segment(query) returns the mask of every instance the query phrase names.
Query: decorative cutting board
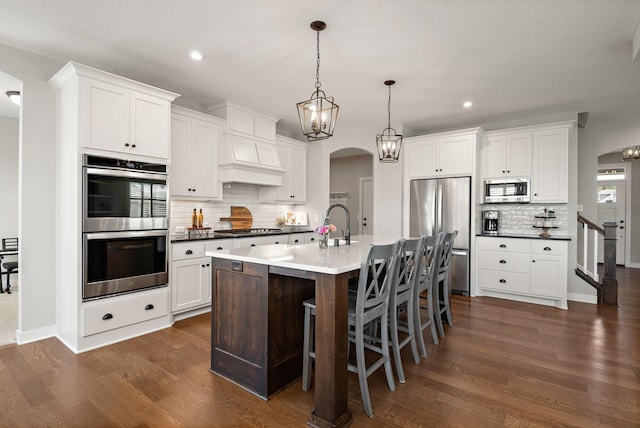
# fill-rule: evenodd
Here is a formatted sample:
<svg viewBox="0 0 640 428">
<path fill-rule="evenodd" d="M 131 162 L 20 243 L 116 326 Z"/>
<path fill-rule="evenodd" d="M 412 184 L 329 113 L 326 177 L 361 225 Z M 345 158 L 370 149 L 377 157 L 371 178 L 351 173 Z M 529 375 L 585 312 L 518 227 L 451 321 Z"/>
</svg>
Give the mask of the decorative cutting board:
<svg viewBox="0 0 640 428">
<path fill-rule="evenodd" d="M 246 207 L 238 206 L 231 206 L 230 208 L 231 212 L 229 217 L 224 217 L 220 218 L 220 221 L 228 221 L 232 224 L 232 229 L 250 229 L 253 221 L 251 213 Z"/>
</svg>

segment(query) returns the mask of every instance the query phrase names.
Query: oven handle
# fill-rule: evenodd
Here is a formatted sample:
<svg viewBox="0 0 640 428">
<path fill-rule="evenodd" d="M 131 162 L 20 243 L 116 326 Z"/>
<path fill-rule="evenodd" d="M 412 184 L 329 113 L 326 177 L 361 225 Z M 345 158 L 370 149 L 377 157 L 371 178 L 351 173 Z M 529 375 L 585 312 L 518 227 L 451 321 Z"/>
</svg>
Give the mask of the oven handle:
<svg viewBox="0 0 640 428">
<path fill-rule="evenodd" d="M 98 168 L 93 168 L 87 167 L 85 172 L 89 175 L 109 176 L 116 177 L 131 178 L 148 179 L 152 179 L 163 181 L 167 181 L 167 174 L 154 173 L 131 171 L 126 171 L 110 169 Z"/>
<path fill-rule="evenodd" d="M 86 233 L 84 235 L 87 240 L 103 239 L 122 238 L 135 238 L 139 237 L 162 236 L 168 236 L 168 230 L 144 230 L 142 231 L 132 231 L 110 232 Z"/>
</svg>

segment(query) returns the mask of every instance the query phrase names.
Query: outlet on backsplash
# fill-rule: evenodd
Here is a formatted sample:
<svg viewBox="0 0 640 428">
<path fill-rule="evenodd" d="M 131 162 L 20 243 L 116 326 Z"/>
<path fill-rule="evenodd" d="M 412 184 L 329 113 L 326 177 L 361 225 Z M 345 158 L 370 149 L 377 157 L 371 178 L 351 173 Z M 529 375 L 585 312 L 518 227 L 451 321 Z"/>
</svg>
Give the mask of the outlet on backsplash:
<svg viewBox="0 0 640 428">
<path fill-rule="evenodd" d="M 202 201 L 171 199 L 170 204 L 170 228 L 172 233 L 185 233 L 186 227 L 191 227 L 191 217 L 194 207 L 199 212 L 201 208 L 204 216 L 204 225 L 215 230 L 232 228 L 230 222 L 220 220 L 220 218 L 229 216 L 231 206 L 243 206 L 249 209 L 253 218 L 253 228 L 271 228 L 276 227 L 276 219 L 282 216 L 285 212 L 293 210 L 294 205 L 258 203 L 258 193 L 259 189 L 257 185 L 237 183 L 223 185 L 223 201 Z"/>
</svg>

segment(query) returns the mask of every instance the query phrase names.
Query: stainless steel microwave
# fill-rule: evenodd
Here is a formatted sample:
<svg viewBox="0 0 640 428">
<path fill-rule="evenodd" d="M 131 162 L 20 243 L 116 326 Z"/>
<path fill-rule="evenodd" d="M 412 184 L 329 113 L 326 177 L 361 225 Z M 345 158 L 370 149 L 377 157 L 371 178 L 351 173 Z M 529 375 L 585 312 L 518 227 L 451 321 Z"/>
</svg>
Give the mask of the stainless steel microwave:
<svg viewBox="0 0 640 428">
<path fill-rule="evenodd" d="M 484 203 L 529 203 L 531 200 L 530 194 L 531 184 L 530 179 L 526 178 L 511 178 L 507 179 L 493 179 L 485 180 L 483 185 L 484 191 Z"/>
</svg>

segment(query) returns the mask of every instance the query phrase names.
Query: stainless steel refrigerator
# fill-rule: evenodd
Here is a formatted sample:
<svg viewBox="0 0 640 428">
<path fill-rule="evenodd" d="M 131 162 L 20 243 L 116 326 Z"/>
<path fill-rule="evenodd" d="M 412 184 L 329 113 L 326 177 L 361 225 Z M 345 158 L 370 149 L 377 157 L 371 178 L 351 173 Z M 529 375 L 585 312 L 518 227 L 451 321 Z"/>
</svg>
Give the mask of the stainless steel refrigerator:
<svg viewBox="0 0 640 428">
<path fill-rule="evenodd" d="M 457 177 L 452 178 L 412 180 L 410 184 L 410 236 L 434 235 L 440 232 L 458 232 L 451 255 L 449 272 L 451 291 L 458 294 L 469 295 L 470 243 L 471 194 L 471 177 Z"/>
</svg>

